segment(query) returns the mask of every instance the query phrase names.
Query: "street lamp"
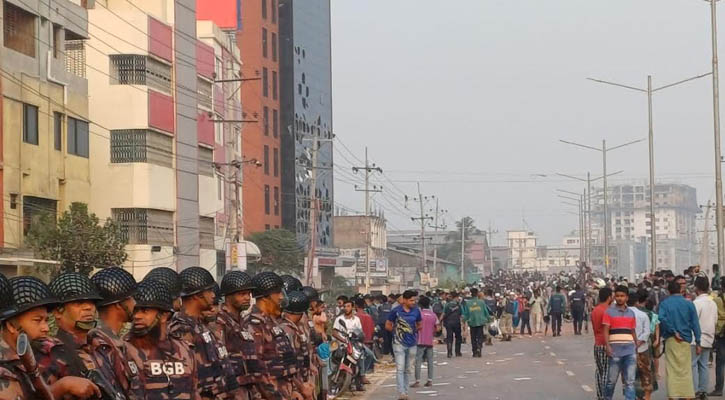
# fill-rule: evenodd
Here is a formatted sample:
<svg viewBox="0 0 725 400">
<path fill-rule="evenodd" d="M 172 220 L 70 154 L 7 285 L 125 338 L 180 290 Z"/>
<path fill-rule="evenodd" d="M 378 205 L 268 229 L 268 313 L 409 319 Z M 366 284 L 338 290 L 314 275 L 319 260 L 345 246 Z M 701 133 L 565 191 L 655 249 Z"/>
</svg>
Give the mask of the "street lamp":
<svg viewBox="0 0 725 400">
<path fill-rule="evenodd" d="M 652 97 L 654 92 L 679 85 L 694 80 L 713 74 L 709 72 L 704 74 L 699 75 L 685 79 L 653 89 L 651 75 L 647 75 L 647 89 L 639 88 L 617 83 L 591 78 L 586 78 L 595 82 L 645 93 L 647 94 L 648 106 L 648 119 L 649 133 L 648 138 L 649 146 L 649 190 L 650 194 L 651 248 L 651 272 L 655 273 L 657 264 L 656 241 L 655 196 L 654 149 L 653 139 L 654 141 L 653 128 L 652 105 Z"/>
<path fill-rule="evenodd" d="M 597 177 L 592 179 L 589 172 L 587 172 L 587 178 L 585 179 L 570 175 L 559 173 L 555 175 L 588 183 L 585 193 L 586 193 L 586 225 L 587 236 L 585 237 L 586 257 L 586 261 L 588 265 L 592 266 L 591 257 L 592 229 L 591 218 L 592 214 L 591 203 L 591 183 L 603 178 L 603 176 Z M 623 172 L 622 170 L 610 174 L 607 176 L 611 176 L 619 174 Z"/>
<path fill-rule="evenodd" d="M 607 152 L 621 148 L 630 145 L 644 141 L 646 139 L 639 139 L 609 148 L 606 145 L 606 140 L 602 140 L 602 149 L 573 142 L 562 140 L 560 142 L 584 148 L 601 152 L 603 161 L 603 172 L 602 176 L 603 182 L 603 210 L 604 240 L 603 238 L 604 250 L 603 254 L 604 260 L 605 272 L 609 272 L 608 242 L 609 226 L 607 215 L 607 168 L 606 164 Z"/>
</svg>

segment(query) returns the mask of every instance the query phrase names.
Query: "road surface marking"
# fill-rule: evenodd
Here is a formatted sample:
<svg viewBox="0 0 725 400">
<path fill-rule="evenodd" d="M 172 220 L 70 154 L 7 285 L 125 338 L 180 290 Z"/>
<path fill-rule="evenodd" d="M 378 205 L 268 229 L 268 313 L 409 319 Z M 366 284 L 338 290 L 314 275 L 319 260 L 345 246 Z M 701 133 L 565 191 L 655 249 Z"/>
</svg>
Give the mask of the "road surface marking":
<svg viewBox="0 0 725 400">
<path fill-rule="evenodd" d="M 507 360 L 504 359 L 497 359 L 499 360 L 495 360 L 495 362 L 503 362 Z"/>
<path fill-rule="evenodd" d="M 552 352 L 550 352 L 550 356 L 555 357 L 556 355 L 556 353 Z"/>
<path fill-rule="evenodd" d="M 419 391 L 415 392 L 418 394 L 434 394 L 438 392 L 436 391 L 431 390 L 428 390 L 424 391 Z"/>
<path fill-rule="evenodd" d="M 563 362 L 559 360 L 558 360 L 555 362 L 559 365 L 564 365 L 564 362 Z"/>
<path fill-rule="evenodd" d="M 395 387 L 398 385 L 394 384 L 385 384 L 387 385 L 382 385 L 382 387 Z"/>
<path fill-rule="evenodd" d="M 518 378 L 514 378 L 515 381 L 521 381 L 530 380 L 533 378 L 527 377 L 520 377 Z"/>
<path fill-rule="evenodd" d="M 575 376 L 575 373 L 571 371 L 567 370 L 566 373 L 569 376 Z"/>
<path fill-rule="evenodd" d="M 450 385 L 450 383 L 448 382 L 444 382 L 442 383 L 434 383 L 433 386 L 441 386 Z"/>
<path fill-rule="evenodd" d="M 481 372 L 478 370 L 473 370 L 469 371 L 465 371 L 466 374 L 475 374 Z"/>
<path fill-rule="evenodd" d="M 448 365 L 448 362 L 437 362 L 436 365 L 443 366 Z"/>
<path fill-rule="evenodd" d="M 545 349 L 550 349 L 550 346 L 544 346 Z"/>
<path fill-rule="evenodd" d="M 525 354 L 523 353 L 518 353 L 514 354 L 514 356 L 522 356 Z"/>
<path fill-rule="evenodd" d="M 584 391 L 589 392 L 593 392 L 593 389 L 589 386 L 587 385 L 583 385 L 581 386 Z"/>
</svg>

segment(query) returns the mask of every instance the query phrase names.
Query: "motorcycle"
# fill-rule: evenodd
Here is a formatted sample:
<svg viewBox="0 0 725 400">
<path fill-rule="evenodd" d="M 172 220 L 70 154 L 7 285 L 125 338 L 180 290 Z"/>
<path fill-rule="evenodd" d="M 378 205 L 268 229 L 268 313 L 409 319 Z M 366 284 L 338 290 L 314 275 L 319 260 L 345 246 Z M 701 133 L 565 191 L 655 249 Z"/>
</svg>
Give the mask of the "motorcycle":
<svg viewBox="0 0 725 400">
<path fill-rule="evenodd" d="M 343 340 L 333 341 L 331 346 L 329 383 L 329 387 L 328 394 L 334 397 L 338 396 L 349 390 L 354 381 L 358 379 L 360 364 L 364 352 L 363 343 L 363 336 L 362 332 L 354 332 L 349 334 L 345 331 L 336 328 L 335 330 Z M 341 327 L 346 328 L 344 320 L 340 320 Z"/>
<path fill-rule="evenodd" d="M 373 342 L 373 347 L 372 349 L 375 356 L 376 360 L 381 360 L 384 353 L 383 352 L 384 343 L 383 330 L 380 325 L 376 325 L 374 329 Z"/>
</svg>

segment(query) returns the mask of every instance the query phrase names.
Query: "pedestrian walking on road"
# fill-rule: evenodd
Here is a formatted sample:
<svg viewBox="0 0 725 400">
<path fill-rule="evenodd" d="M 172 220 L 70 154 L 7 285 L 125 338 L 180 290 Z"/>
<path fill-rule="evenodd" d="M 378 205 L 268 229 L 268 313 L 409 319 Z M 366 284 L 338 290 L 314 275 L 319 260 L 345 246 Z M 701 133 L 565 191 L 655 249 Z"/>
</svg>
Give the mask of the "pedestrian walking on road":
<svg viewBox="0 0 725 400">
<path fill-rule="evenodd" d="M 562 316 L 565 311 L 566 307 L 566 300 L 565 296 L 561 292 L 562 288 L 559 286 L 557 286 L 555 292 L 551 296 L 549 300 L 548 309 L 548 313 L 551 318 L 551 323 L 553 336 L 560 336 L 561 332 Z"/>
<path fill-rule="evenodd" d="M 685 299 L 682 294 L 682 285 L 676 280 L 668 284 L 670 295 L 659 306 L 659 315 L 662 335 L 665 341 L 666 371 L 667 376 L 666 381 L 669 398 L 694 398 L 695 394 L 693 385 L 692 370 L 692 357 L 690 345 L 694 337 L 695 345 L 695 354 L 699 355 L 701 351 L 701 334 L 697 312 L 693 303 Z"/>
<path fill-rule="evenodd" d="M 433 383 L 434 371 L 434 355 L 433 340 L 434 334 L 438 331 L 440 326 L 437 316 L 431 309 L 431 302 L 429 298 L 425 296 L 421 296 L 418 303 L 421 313 L 421 327 L 418 338 L 415 367 L 415 381 L 411 387 L 415 388 L 420 386 L 421 370 L 423 362 L 427 362 L 427 381 L 424 386 L 431 387 Z"/>
<path fill-rule="evenodd" d="M 715 340 L 714 344 L 715 350 L 716 373 L 715 374 L 716 380 L 714 390 L 708 395 L 715 397 L 722 396 L 723 388 L 723 384 L 725 380 L 725 303 L 725 294 L 722 289 L 725 289 L 725 277 L 720 277 L 720 285 L 721 289 L 717 296 L 714 298 L 718 311 L 718 317 L 715 332 Z"/>
<path fill-rule="evenodd" d="M 586 304 L 586 294 L 578 283 L 575 287 L 575 291 L 570 297 L 570 308 L 572 316 L 575 335 L 581 335 Z"/>
<path fill-rule="evenodd" d="M 635 400 L 635 393 L 634 384 L 637 365 L 636 354 L 636 346 L 639 342 L 636 333 L 636 320 L 635 313 L 627 305 L 629 290 L 625 285 L 619 285 L 615 290 L 615 307 L 608 307 L 603 316 L 602 321 L 607 353 L 609 357 L 609 368 L 606 386 L 605 399 L 612 400 L 617 382 L 621 373 L 624 395 L 626 400 Z"/>
<path fill-rule="evenodd" d="M 522 295 L 519 300 L 520 327 L 520 335 L 524 335 L 525 328 L 528 328 L 528 335 L 531 336 L 532 332 L 530 321 L 530 307 L 528 298 L 524 295 Z"/>
<path fill-rule="evenodd" d="M 461 351 L 462 336 L 461 327 L 462 309 L 459 296 L 457 292 L 454 291 L 450 293 L 450 300 L 446 303 L 442 319 L 443 324 L 446 330 L 446 334 L 447 354 L 448 358 L 453 357 L 454 341 L 455 339 L 455 356 L 458 357 L 462 356 Z"/>
<path fill-rule="evenodd" d="M 517 302 L 515 298 L 515 293 L 510 291 L 509 296 L 505 300 L 503 308 L 503 312 L 501 316 L 500 327 L 504 342 L 505 341 L 510 341 L 513 333 L 513 320 L 516 313 Z"/>
<path fill-rule="evenodd" d="M 709 295 L 709 280 L 707 277 L 697 276 L 694 282 L 696 298 L 693 302 L 696 310 L 701 332 L 701 353 L 696 353 L 697 347 L 695 343 L 691 342 L 692 371 L 695 394 L 698 398 L 706 397 L 709 384 L 709 357 L 713 346 L 716 326 L 718 318 L 718 311 L 717 306 Z"/>
<path fill-rule="evenodd" d="M 606 340 L 604 336 L 603 317 L 613 300 L 612 291 L 609 287 L 605 287 L 599 290 L 599 304 L 592 310 L 592 327 L 594 334 L 594 357 L 596 365 L 595 375 L 595 379 L 597 396 L 597 400 L 605 400 L 605 390 L 609 367 L 609 358 L 606 347 Z"/>
<path fill-rule="evenodd" d="M 640 292 L 631 292 L 628 302 L 628 305 L 635 314 L 636 324 L 637 345 L 636 354 L 637 368 L 636 381 L 639 385 L 635 387 L 635 391 L 639 390 L 642 396 L 645 400 L 649 400 L 653 390 L 651 361 L 650 350 L 650 338 L 652 333 L 651 324 L 651 320 L 646 310 L 641 310 L 638 306 L 643 306 L 648 296 L 646 290 L 642 289 L 644 298 L 640 304 Z"/>
<path fill-rule="evenodd" d="M 395 358 L 397 383 L 397 387 L 399 395 L 399 400 L 408 400 L 409 378 L 408 371 L 411 364 L 415 362 L 417 349 L 418 333 L 421 328 L 422 316 L 420 310 L 416 305 L 416 292 L 412 290 L 407 290 L 403 293 L 401 306 L 395 308 L 390 312 L 386 326 L 386 330 L 393 333 L 393 350 Z"/>
<path fill-rule="evenodd" d="M 466 307 L 464 310 L 464 319 L 469 327 L 471 340 L 472 352 L 473 357 L 481 357 L 484 338 L 484 329 L 490 320 L 487 304 L 478 297 L 479 293 L 477 288 L 473 288 L 471 291 L 471 298 L 466 303 Z"/>
<path fill-rule="evenodd" d="M 530 317 L 533 323 L 534 333 L 538 334 L 543 332 L 543 321 L 544 311 L 545 311 L 543 298 L 539 289 L 536 289 L 533 293 L 533 297 L 530 304 L 529 303 L 531 309 L 530 313 Z"/>
</svg>

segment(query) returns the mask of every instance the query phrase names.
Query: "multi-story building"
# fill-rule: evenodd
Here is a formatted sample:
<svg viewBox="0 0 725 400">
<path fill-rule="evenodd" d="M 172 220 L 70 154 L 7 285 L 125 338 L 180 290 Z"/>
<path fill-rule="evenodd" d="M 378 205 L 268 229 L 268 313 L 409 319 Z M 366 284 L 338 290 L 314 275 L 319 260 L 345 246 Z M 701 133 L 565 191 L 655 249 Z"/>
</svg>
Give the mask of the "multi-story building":
<svg viewBox="0 0 725 400">
<path fill-rule="evenodd" d="M 18 253 L 32 259 L 32 255 L 22 250 L 32 217 L 42 212 L 61 213 L 73 202 L 90 202 L 90 186 L 89 138 L 96 135 L 98 130 L 89 123 L 89 92 L 86 77 L 86 41 L 89 37 L 86 1 L 74 0 L 57 0 L 50 8 L 45 0 L 3 0 L 0 18 L 2 29 L 2 45 L 0 49 L 0 79 L 2 87 L 2 169 L 0 173 L 3 200 L 1 210 L 0 238 L 4 253 Z M 0 262 L 4 273 L 15 275 L 18 263 L 3 257 Z"/>
<path fill-rule="evenodd" d="M 281 195 L 280 118 L 279 37 L 278 30 L 280 5 L 277 0 L 237 1 L 209 1 L 197 0 L 197 13 L 199 19 L 212 21 L 224 30 L 236 32 L 236 40 L 243 58 L 241 77 L 245 79 L 239 90 L 244 107 L 242 111 L 242 120 L 251 121 L 244 124 L 242 136 L 242 155 L 245 160 L 258 160 L 261 164 L 260 168 L 248 165 L 243 168 L 243 224 L 244 234 L 252 233 L 281 227 Z"/>
<path fill-rule="evenodd" d="M 299 243 L 307 247 L 309 239 L 312 199 L 317 199 L 315 231 L 316 248 L 330 247 L 334 241 L 332 225 L 334 197 L 333 180 L 331 42 L 330 0 L 307 0 L 303 1 L 279 0 L 279 51 L 281 111 L 281 154 L 282 176 L 281 184 L 282 202 L 282 227 L 296 233 Z M 276 35 L 271 33 L 272 46 L 276 46 Z M 315 188 L 311 187 L 311 174 L 315 175 Z"/>
<path fill-rule="evenodd" d="M 523 230 L 512 230 L 507 232 L 507 241 L 510 254 L 509 257 L 510 267 L 515 270 L 535 269 L 537 265 L 537 238 L 534 232 Z"/>
<path fill-rule="evenodd" d="M 91 136 L 90 151 L 92 193 L 91 207 L 101 218 L 112 217 L 118 221 L 128 241 L 128 266 L 136 276 L 143 276 L 149 268 L 160 266 L 175 266 L 180 269 L 200 265 L 212 270 L 216 265 L 214 213 L 200 215 L 200 211 L 223 209 L 214 190 L 218 188 L 212 163 L 215 144 L 208 136 L 201 117 L 209 110 L 209 96 L 215 72 L 214 50 L 196 40 L 195 0 L 123 1 L 98 0 L 89 12 L 89 44 L 95 50 L 87 52 L 88 76 L 91 96 L 90 116 L 99 133 Z M 200 186 L 205 193 L 200 197 Z"/>
<path fill-rule="evenodd" d="M 698 261 L 696 216 L 700 211 L 697 201 L 695 188 L 682 184 L 656 184 L 655 189 L 655 217 L 657 248 L 657 260 L 658 268 L 663 269 L 681 270 Z M 639 256 L 625 257 L 629 260 L 641 260 L 637 265 L 618 265 L 625 261 L 618 262 L 618 249 L 622 244 L 645 243 L 648 248 L 651 243 L 651 225 L 649 185 L 644 184 L 640 185 L 623 184 L 608 187 L 608 224 L 610 241 L 615 248 L 610 248 L 610 265 L 622 274 L 627 275 L 644 271 L 644 265 L 640 266 L 640 262 L 650 265 L 649 250 L 645 259 Z M 598 189 L 593 200 L 593 219 L 597 228 L 601 231 L 603 226 L 603 207 L 602 190 Z M 601 264 L 601 249 L 593 250 L 594 265 Z M 603 232 L 596 232 L 595 236 L 603 239 Z M 641 252 L 632 250 L 633 255 Z"/>
<path fill-rule="evenodd" d="M 356 284 L 361 290 L 365 288 L 368 270 L 365 260 L 369 260 L 370 282 L 371 290 L 377 290 L 384 291 L 389 277 L 388 270 L 386 224 L 385 219 L 379 216 L 371 216 L 360 215 L 356 216 L 335 216 L 333 220 L 334 234 L 335 239 L 334 246 L 340 250 L 340 255 L 353 258 L 356 262 Z M 368 248 L 371 253 L 368 255 Z"/>
</svg>

